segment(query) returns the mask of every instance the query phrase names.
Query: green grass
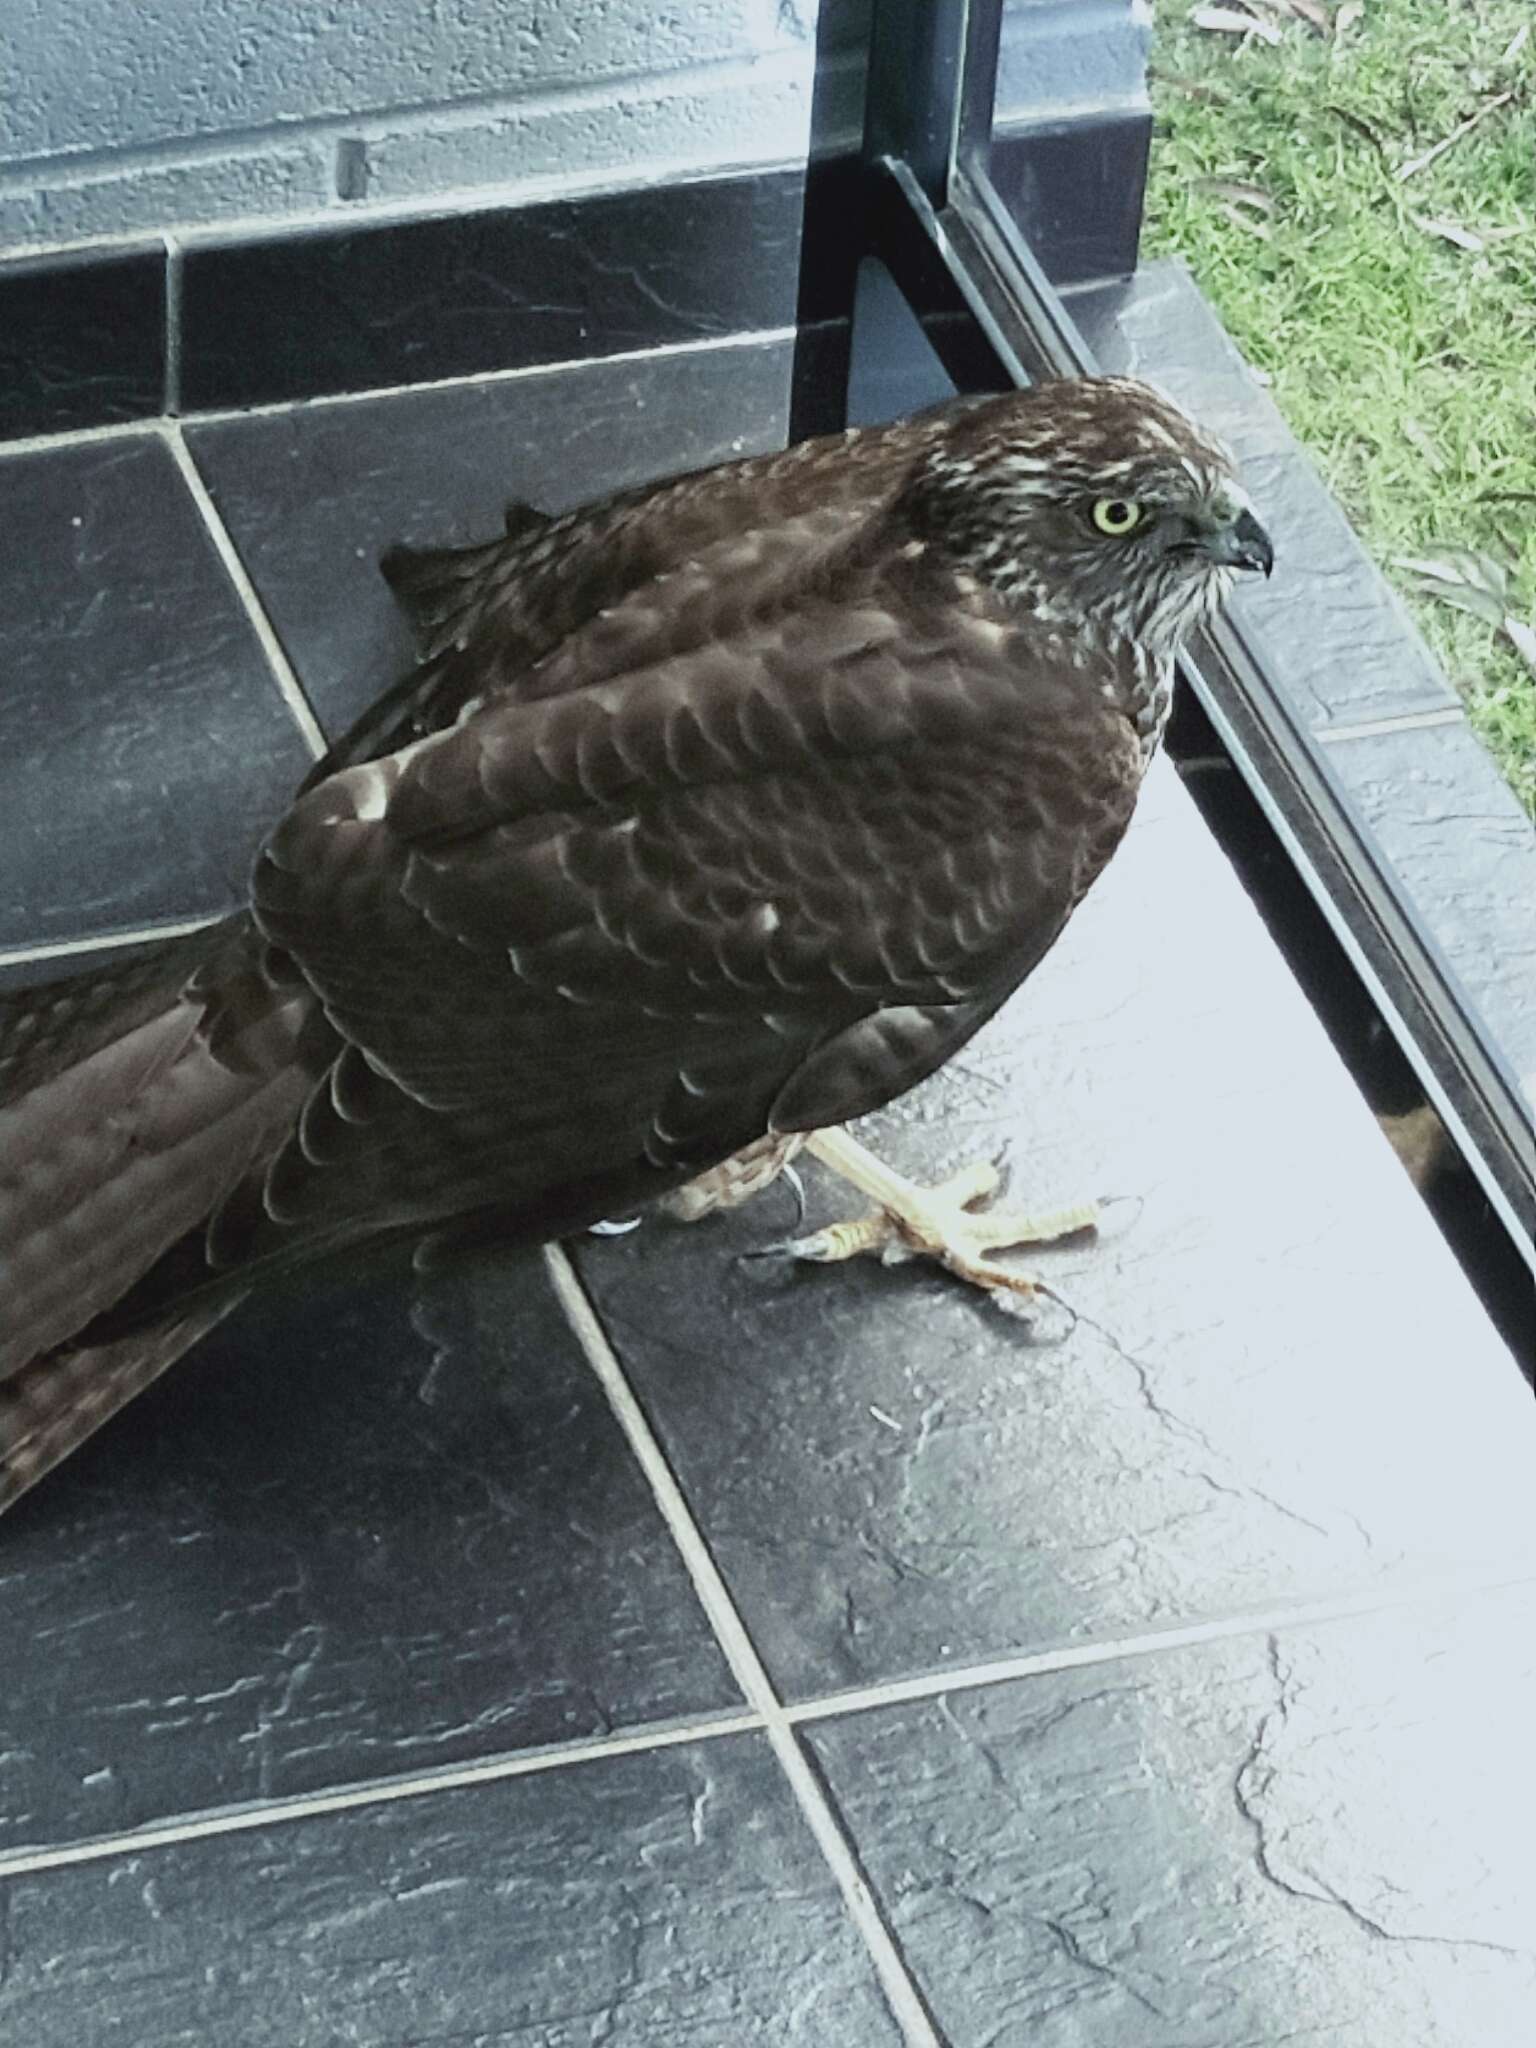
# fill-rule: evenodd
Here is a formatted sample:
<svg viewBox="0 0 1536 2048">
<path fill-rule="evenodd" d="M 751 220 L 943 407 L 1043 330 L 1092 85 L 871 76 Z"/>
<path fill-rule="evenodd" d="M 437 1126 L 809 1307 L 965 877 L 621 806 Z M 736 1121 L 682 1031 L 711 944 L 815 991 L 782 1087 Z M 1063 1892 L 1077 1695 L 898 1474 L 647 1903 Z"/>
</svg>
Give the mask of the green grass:
<svg viewBox="0 0 1536 2048">
<path fill-rule="evenodd" d="M 1536 19 L 1529 0 L 1369 0 L 1338 35 L 1322 37 L 1278 0 L 1254 0 L 1252 13 L 1280 33 L 1277 45 L 1193 27 L 1189 0 L 1159 0 L 1153 60 L 1154 142 L 1143 253 L 1185 259 L 1410 608 L 1466 702 L 1469 716 L 1528 808 L 1536 812 L 1536 678 L 1486 622 L 1415 594 L 1391 560 L 1451 542 L 1485 551 L 1508 565 L 1516 614 L 1529 621 L 1536 606 Z M 1503 92 L 1512 94 L 1417 175 L 1401 181 L 1394 174 Z M 1478 251 L 1456 246 L 1420 224 L 1446 221 L 1481 238 Z M 1505 53 L 1527 23 L 1523 49 Z"/>
</svg>

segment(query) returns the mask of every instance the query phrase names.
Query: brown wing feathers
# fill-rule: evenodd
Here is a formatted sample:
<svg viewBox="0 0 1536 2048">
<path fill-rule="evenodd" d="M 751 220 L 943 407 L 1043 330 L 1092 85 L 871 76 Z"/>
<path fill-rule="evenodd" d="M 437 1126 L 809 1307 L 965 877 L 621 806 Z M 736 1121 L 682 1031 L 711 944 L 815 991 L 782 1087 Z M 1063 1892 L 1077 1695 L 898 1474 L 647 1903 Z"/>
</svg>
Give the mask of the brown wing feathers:
<svg viewBox="0 0 1536 2048">
<path fill-rule="evenodd" d="M 639 492 L 558 521 L 520 512 L 499 544 L 453 555 L 395 556 L 391 579 L 413 607 L 428 660 L 358 725 L 272 835 L 254 876 L 254 917 L 56 997 L 47 1024 L 0 1031 L 0 1089 L 11 1057 L 10 1142 L 1 1168 L 0 1505 L 191 1342 L 266 1268 L 372 1236 L 493 1214 L 503 1232 L 545 1235 L 649 1199 L 774 1129 L 804 1129 L 873 1107 L 931 1069 L 970 1034 L 1048 945 L 1129 816 L 1137 756 L 1123 718 L 1050 675 L 1025 627 L 904 541 L 890 511 L 915 456 L 943 430 L 932 419 Z M 1065 750 L 1091 766 L 1059 800 L 1049 794 L 1050 760 Z M 1044 792 L 1036 818 L 993 829 L 1022 782 Z M 1032 691 L 1029 719 L 1014 716 L 1023 677 Z"/>
</svg>

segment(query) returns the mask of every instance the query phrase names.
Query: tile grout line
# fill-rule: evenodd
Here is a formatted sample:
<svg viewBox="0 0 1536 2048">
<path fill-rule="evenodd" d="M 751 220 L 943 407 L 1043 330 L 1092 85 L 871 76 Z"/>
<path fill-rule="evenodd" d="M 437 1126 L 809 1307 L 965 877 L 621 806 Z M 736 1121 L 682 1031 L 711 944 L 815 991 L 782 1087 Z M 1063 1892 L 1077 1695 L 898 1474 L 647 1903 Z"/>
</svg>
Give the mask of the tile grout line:
<svg viewBox="0 0 1536 2048">
<path fill-rule="evenodd" d="M 317 759 L 325 754 L 329 745 L 301 684 L 290 663 L 185 440 L 179 421 L 163 420 L 155 428 L 170 451 L 259 642 L 278 690 L 312 755 Z"/>
<path fill-rule="evenodd" d="M 0 439 L 0 463 L 11 457 L 20 457 L 83 446 L 95 446 L 153 433 L 162 421 L 159 414 L 147 414 L 140 417 L 92 426 L 52 431 L 39 434 Z"/>
<path fill-rule="evenodd" d="M 545 1263 L 561 1307 L 647 1481 L 708 1620 L 751 1709 L 758 1716 L 780 1766 L 842 1894 L 847 1911 L 867 1949 L 886 1998 L 910 2048 L 945 2048 L 831 1803 L 770 1680 L 742 1618 L 569 1257 L 559 1243 L 544 1246 Z"/>
<path fill-rule="evenodd" d="M 1446 706 L 1420 712 L 1404 713 L 1354 724 L 1346 724 L 1315 731 L 1312 736 L 1320 746 L 1325 748 L 1365 738 L 1402 732 L 1433 729 L 1451 725 L 1464 725 L 1467 721 L 1464 706 Z"/>
<path fill-rule="evenodd" d="M 783 1711 L 793 1725 L 807 1724 L 970 1691 L 1117 1662 L 1132 1662 L 1203 1645 L 1382 1615 L 1459 1594 L 1471 1598 L 1536 1584 L 1536 1570 L 1501 1565 L 1423 1574 L 1388 1588 L 1358 1588 L 1349 1593 L 1260 1610 L 1246 1610 L 1202 1621 L 980 1661 L 941 1672 L 922 1673 L 787 1704 Z"/>
<path fill-rule="evenodd" d="M 181 413 L 181 328 L 183 265 L 183 250 L 175 236 L 167 234 L 164 238 L 165 260 L 165 348 L 163 406 L 165 416 L 176 419 Z"/>
<path fill-rule="evenodd" d="M 63 1844 L 0 1853 L 0 1880 L 348 1811 L 375 1804 L 390 1804 L 662 1749 L 768 1731 L 764 1715 L 745 1707 L 738 1711 L 442 1766 L 433 1771 L 369 1780 L 336 1789 L 225 1808 Z M 800 1726 L 1081 1668 L 1233 1639 L 1375 1615 L 1460 1593 L 1471 1597 L 1536 1585 L 1536 1573 L 1468 1569 L 1416 1578 L 1394 1589 L 1242 1613 L 1169 1629 L 978 1662 L 786 1704 L 779 1710 L 788 1724 Z"/>
<path fill-rule="evenodd" d="M 164 431 L 168 423 L 199 427 L 255 418 L 274 418 L 432 392 L 449 392 L 479 385 L 499 386 L 601 366 L 674 359 L 700 354 L 732 352 L 791 340 L 797 331 L 792 325 L 751 329 L 607 353 L 456 373 L 447 376 L 272 400 L 250 405 L 198 408 L 189 413 L 146 415 L 136 419 L 0 440 L 0 464 L 9 456 L 33 454 Z M 180 386 L 181 363 L 178 333 L 176 380 Z"/>
<path fill-rule="evenodd" d="M 264 1805 L 243 1805 L 105 1836 L 0 1855 L 0 1880 L 274 1826 L 547 1773 L 591 1761 L 611 1760 L 762 1729 L 760 1717 L 744 1709 L 728 1715 L 521 1752 L 394 1779 L 373 1780 L 328 1792 L 296 1795 Z"/>
<path fill-rule="evenodd" d="M 694 355 L 741 350 L 793 339 L 797 330 L 791 325 L 762 329 L 749 329 L 609 353 L 458 373 L 442 377 L 353 390 L 331 391 L 298 398 L 279 399 L 251 405 L 201 409 L 189 417 L 189 423 L 216 424 L 254 417 L 282 416 L 300 410 L 325 410 L 369 401 L 409 396 L 419 393 L 457 390 L 476 385 L 500 386 L 592 367 L 684 358 Z"/>
</svg>

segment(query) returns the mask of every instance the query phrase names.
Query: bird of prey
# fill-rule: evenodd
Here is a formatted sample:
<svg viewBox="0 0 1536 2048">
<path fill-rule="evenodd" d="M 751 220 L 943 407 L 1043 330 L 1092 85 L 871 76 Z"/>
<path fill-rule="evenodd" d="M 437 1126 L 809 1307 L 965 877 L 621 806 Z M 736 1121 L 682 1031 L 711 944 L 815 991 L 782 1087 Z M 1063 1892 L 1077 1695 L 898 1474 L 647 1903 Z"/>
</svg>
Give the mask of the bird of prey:
<svg viewBox="0 0 1536 2048">
<path fill-rule="evenodd" d="M 1124 379 L 1086 379 L 973 402 L 627 492 L 561 518 L 514 506 L 503 538 L 465 551 L 391 554 L 383 566 L 419 633 L 422 659 L 320 762 L 260 851 L 245 912 L 82 977 L 0 1002 L 0 1507 L 8 1503 L 270 1276 L 387 1240 L 542 1241 L 672 1199 L 692 1214 L 766 1181 L 808 1133 L 895 1218 L 799 1248 L 822 1257 L 894 1237 L 990 1287 L 1029 1289 L 984 1254 L 1021 1237 L 977 1221 L 970 1179 L 937 1211 L 830 1129 L 892 1100 L 962 1047 L 1039 962 L 1121 838 L 1165 714 L 1176 645 L 1244 569 L 1270 570 L 1271 548 L 1223 450 L 1154 390 Z"/>
</svg>

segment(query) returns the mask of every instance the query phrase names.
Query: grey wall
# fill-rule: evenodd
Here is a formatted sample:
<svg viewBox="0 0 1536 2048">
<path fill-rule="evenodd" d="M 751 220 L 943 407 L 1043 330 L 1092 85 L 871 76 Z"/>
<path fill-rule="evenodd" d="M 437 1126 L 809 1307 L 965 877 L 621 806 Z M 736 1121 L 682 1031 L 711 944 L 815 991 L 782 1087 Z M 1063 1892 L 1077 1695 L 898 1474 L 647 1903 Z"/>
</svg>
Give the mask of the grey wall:
<svg viewBox="0 0 1536 2048">
<path fill-rule="evenodd" d="M 490 183 L 615 182 L 681 170 L 794 159 L 805 151 L 816 0 L 422 0 L 0 0 L 0 251 L 235 217 L 284 217 L 358 202 L 398 202 Z"/>
<path fill-rule="evenodd" d="M 0 0 L 0 253 L 149 230 L 397 205 L 485 186 L 602 184 L 801 158 L 808 140 L 818 0 L 205 0 Z M 1143 68 L 1150 21 L 1146 0 L 1007 0 L 998 118 L 1015 124 L 1144 102 Z M 823 107 L 849 143 L 861 124 L 860 50 L 869 0 L 822 0 L 841 87 Z"/>
</svg>

